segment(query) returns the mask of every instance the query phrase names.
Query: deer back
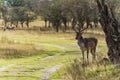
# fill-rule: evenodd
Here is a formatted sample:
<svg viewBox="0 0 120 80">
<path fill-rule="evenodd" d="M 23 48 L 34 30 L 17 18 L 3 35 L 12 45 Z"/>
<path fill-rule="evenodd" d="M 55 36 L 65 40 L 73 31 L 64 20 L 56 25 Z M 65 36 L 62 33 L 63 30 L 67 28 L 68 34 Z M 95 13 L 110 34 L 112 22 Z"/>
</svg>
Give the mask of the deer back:
<svg viewBox="0 0 120 80">
<path fill-rule="evenodd" d="M 76 40 L 78 40 L 78 44 L 81 49 L 92 49 L 96 47 L 97 43 L 97 39 L 95 38 L 90 37 L 92 38 L 84 38 L 81 36 L 82 37 L 78 37 L 80 38 Z"/>
<path fill-rule="evenodd" d="M 86 41 L 85 43 L 87 48 L 91 49 L 96 48 L 97 42 L 98 42 L 96 38 L 90 37 L 91 38 L 86 38 L 85 37 Z"/>
</svg>

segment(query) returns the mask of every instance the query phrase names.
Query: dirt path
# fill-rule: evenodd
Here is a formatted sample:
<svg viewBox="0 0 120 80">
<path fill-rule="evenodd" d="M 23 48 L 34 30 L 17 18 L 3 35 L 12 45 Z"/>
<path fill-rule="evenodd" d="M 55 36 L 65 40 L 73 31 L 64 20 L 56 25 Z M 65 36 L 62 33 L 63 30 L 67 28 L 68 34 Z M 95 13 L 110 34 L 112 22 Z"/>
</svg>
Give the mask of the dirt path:
<svg viewBox="0 0 120 80">
<path fill-rule="evenodd" d="M 42 76 L 40 80 L 49 80 L 49 76 L 54 72 L 58 70 L 62 67 L 62 64 L 57 64 L 59 65 L 56 65 L 47 70 L 43 71 L 44 75 Z M 47 57 L 40 59 L 43 60 L 50 59 L 55 57 L 61 55 L 61 53 L 56 53 L 56 55 L 51 56 L 47 56 Z M 60 46 L 53 45 L 51 46 L 55 46 L 59 48 L 64 51 L 66 51 L 66 49 L 64 47 Z M 49 44 L 44 44 L 47 45 Z M 50 43 L 50 45 L 51 45 L 51 44 Z"/>
<path fill-rule="evenodd" d="M 1 67 L 0 68 L 0 72 L 1 72 L 7 69 L 12 66 L 13 66 L 13 64 L 9 64 L 9 65 Z"/>
<path fill-rule="evenodd" d="M 48 56 L 40 59 L 43 60 L 50 59 L 54 57 L 59 56 L 62 54 L 60 53 L 56 53 L 55 55 L 49 56 Z"/>
<path fill-rule="evenodd" d="M 55 66 L 54 66 L 51 68 L 45 71 L 44 70 L 44 74 L 41 78 L 41 80 L 49 80 L 49 78 L 50 74 L 51 74 L 61 68 L 63 66 L 60 64 Z"/>
<path fill-rule="evenodd" d="M 43 73 L 44 73 L 40 80 L 49 80 L 49 76 L 53 73 L 60 69 L 62 66 L 62 64 L 57 64 L 59 65 L 56 65 L 47 70 L 44 70 Z M 40 45 L 52 46 L 58 48 L 64 52 L 67 50 L 65 47 L 53 44 L 44 43 L 40 43 L 40 44 L 36 42 L 36 43 L 33 44 L 41 46 Z M 55 57 L 61 55 L 61 53 L 57 53 L 56 55 L 50 56 L 45 57 L 40 60 L 43 60 L 50 59 Z M 24 43 L 23 41 L 22 43 Z"/>
</svg>

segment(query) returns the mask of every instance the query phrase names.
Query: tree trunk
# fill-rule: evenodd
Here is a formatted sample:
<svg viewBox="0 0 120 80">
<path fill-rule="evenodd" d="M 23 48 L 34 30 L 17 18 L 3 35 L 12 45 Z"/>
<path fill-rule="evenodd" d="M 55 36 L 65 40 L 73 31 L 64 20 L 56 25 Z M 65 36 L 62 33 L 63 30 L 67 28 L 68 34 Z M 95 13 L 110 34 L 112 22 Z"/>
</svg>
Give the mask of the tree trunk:
<svg viewBox="0 0 120 80">
<path fill-rule="evenodd" d="M 27 28 L 29 28 L 29 21 L 27 21 L 26 24 Z"/>
<path fill-rule="evenodd" d="M 47 19 L 44 20 L 45 24 L 45 28 L 47 28 Z"/>
<path fill-rule="evenodd" d="M 5 28 L 7 25 L 7 21 L 5 21 L 4 24 Z"/>
<path fill-rule="evenodd" d="M 25 22 L 21 22 L 21 26 L 23 29 L 23 23 Z"/>
<path fill-rule="evenodd" d="M 59 25 L 61 24 L 57 23 L 56 22 L 55 29 L 56 27 L 56 32 L 59 32 Z"/>
<path fill-rule="evenodd" d="M 48 28 L 52 27 L 51 26 L 50 20 L 49 23 Z"/>
<path fill-rule="evenodd" d="M 66 32 L 67 28 L 67 19 L 68 18 L 64 17 L 62 19 L 64 26 L 63 32 Z"/>
<path fill-rule="evenodd" d="M 104 30 L 107 45 L 108 49 L 108 56 L 111 61 L 111 62 L 116 63 L 114 64 L 120 63 L 120 33 L 118 29 L 120 26 L 113 13 L 112 8 L 108 7 L 108 6 L 105 2 L 105 0 L 96 0 L 98 7 L 100 15 L 100 22 L 102 26 L 103 32 Z"/>
<path fill-rule="evenodd" d="M 16 27 L 17 29 L 18 27 L 18 20 L 15 25 Z"/>
<path fill-rule="evenodd" d="M 56 32 L 59 32 L 59 27 L 56 26 Z"/>
</svg>

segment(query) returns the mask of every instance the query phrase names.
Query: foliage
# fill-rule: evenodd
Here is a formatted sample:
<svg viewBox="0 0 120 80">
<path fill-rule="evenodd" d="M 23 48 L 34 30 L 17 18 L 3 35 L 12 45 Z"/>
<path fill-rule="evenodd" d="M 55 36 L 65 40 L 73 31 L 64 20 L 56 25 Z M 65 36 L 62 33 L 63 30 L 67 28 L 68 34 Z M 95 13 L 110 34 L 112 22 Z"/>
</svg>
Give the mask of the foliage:
<svg viewBox="0 0 120 80">
<path fill-rule="evenodd" d="M 2 13 L 2 16 L 5 22 L 5 27 L 7 23 L 7 22 L 11 22 L 11 26 L 12 24 L 16 25 L 16 28 L 18 26 L 18 22 L 20 22 L 23 28 L 23 24 L 25 21 L 28 28 L 29 26 L 29 22 L 33 21 L 35 18 L 36 18 L 34 13 L 30 10 L 30 7 L 31 3 L 30 5 L 28 0 L 8 0 L 8 5 L 7 6 L 3 5 L 1 5 L 1 9 L 0 9 Z M 4 14 L 5 13 L 7 14 Z"/>
<path fill-rule="evenodd" d="M 9 17 L 9 20 L 3 19 L 7 22 L 10 21 L 12 24 L 15 20 L 15 24 L 16 23 L 20 22 L 22 26 L 24 22 L 28 23 L 30 19 L 32 20 L 36 19 L 35 18 L 34 12 L 35 13 L 41 17 L 45 22 L 48 21 L 52 23 L 52 27 L 58 32 L 61 25 L 63 23 L 65 28 L 64 32 L 67 28 L 67 22 L 71 22 L 71 20 L 72 20 L 76 21 L 73 23 L 76 25 L 72 25 L 72 27 L 77 26 L 81 28 L 82 27 L 83 27 L 85 20 L 86 22 L 86 17 L 90 17 L 90 20 L 96 22 L 97 22 L 98 17 L 96 12 L 96 8 L 94 2 L 91 2 L 87 0 L 51 0 L 53 1 L 49 0 L 45 0 L 41 1 L 37 0 L 8 0 L 8 6 L 6 6 L 6 9 L 9 14 L 10 12 L 10 16 L 8 13 Z M 3 14 L 4 11 L 1 10 Z M 33 17 L 34 18 L 29 18 L 29 17 Z M 7 17 L 7 14 L 6 15 Z M 4 16 L 5 18 L 5 15 Z"/>
<path fill-rule="evenodd" d="M 25 2 L 24 4 L 24 0 L 8 0 L 8 4 L 13 7 L 15 7 L 24 6 Z"/>
</svg>

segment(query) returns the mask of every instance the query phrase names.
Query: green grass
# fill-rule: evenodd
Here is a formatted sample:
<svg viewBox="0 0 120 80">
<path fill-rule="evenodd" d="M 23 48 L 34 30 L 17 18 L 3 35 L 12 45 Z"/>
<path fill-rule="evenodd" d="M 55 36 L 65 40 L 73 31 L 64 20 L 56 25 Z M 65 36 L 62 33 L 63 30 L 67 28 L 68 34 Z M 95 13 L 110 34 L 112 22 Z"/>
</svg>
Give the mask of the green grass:
<svg viewBox="0 0 120 80">
<path fill-rule="evenodd" d="M 105 66 L 103 64 L 98 66 L 97 65 L 92 63 L 87 66 L 83 68 L 81 63 L 82 62 L 77 59 L 74 60 L 78 60 L 77 61 L 73 61 L 62 68 L 56 72 L 51 75 L 51 79 L 56 80 L 60 80 L 58 79 L 63 80 L 119 80 L 120 78 L 120 69 L 114 68 L 116 67 L 112 64 L 107 65 L 105 69 Z"/>
<path fill-rule="evenodd" d="M 76 51 L 75 50 L 79 51 L 79 49 L 71 50 L 73 45 L 75 44 L 74 41 L 69 39 L 69 34 L 63 35 L 65 34 L 59 34 L 57 35 L 53 33 L 51 33 L 50 32 L 51 36 L 49 36 L 49 33 L 42 33 L 40 34 L 39 35 L 33 32 L 31 33 L 23 31 L 20 31 L 16 32 L 5 32 L 0 35 L 0 44 L 3 46 L 0 46 L 0 54 L 1 56 L 0 63 L 2 66 L 6 66 L 10 64 L 12 64 L 14 65 L 4 71 L 0 73 L 0 79 L 3 80 L 36 80 L 40 80 L 41 76 L 43 76 L 43 70 L 46 70 L 58 64 L 63 64 L 68 62 L 74 57 L 79 55 L 77 54 L 72 54 L 72 51 Z M 42 60 L 43 59 L 48 56 L 52 56 L 57 54 L 61 54 L 58 56 L 56 56 L 53 58 Z M 64 35 L 63 36 L 63 37 L 60 36 Z M 67 53 L 69 52 L 70 54 Z M 67 39 L 66 37 L 67 35 Z M 36 35 L 33 35 L 34 34 Z M 68 46 L 69 45 L 71 46 Z"/>
<path fill-rule="evenodd" d="M 56 65 L 62 64 L 63 66 L 61 69 L 54 73 L 50 75 L 50 78 L 53 80 L 64 80 L 66 72 L 66 68 L 68 65 L 71 66 L 71 62 L 73 62 L 73 60 L 77 58 L 81 59 L 81 53 L 79 48 L 78 47 L 74 38 L 75 34 L 73 33 L 63 33 L 47 32 L 43 32 L 25 31 L 10 31 L 2 32 L 1 30 L 0 35 L 1 33 L 0 38 L 0 66 L 6 66 L 12 64 L 14 65 L 10 67 L 2 72 L 0 72 L 0 80 L 40 80 L 43 75 L 44 75 L 44 71 L 45 71 Z M 118 78 L 115 76 L 119 76 L 120 71 L 113 68 L 115 67 L 111 66 L 108 66 L 109 75 L 105 75 L 104 67 L 102 66 L 98 69 L 95 64 L 87 67 L 87 71 L 84 75 L 83 73 L 82 76 L 92 80 L 97 80 L 94 76 L 98 77 L 98 76 L 100 73 L 105 76 L 102 77 L 102 78 L 108 80 L 106 79 L 110 76 L 112 76 L 110 80 Z M 101 36 L 101 34 L 92 34 L 99 39 L 99 43 L 98 46 L 99 50 L 97 53 L 99 60 L 103 58 L 105 56 L 107 56 L 107 48 L 105 44 L 105 41 L 103 37 L 104 35 Z M 95 71 L 91 71 L 92 69 L 91 70 L 92 67 L 96 68 Z M 90 36 L 90 34 L 86 34 L 83 36 Z M 46 57 L 50 56 L 55 56 L 54 57 L 48 58 Z M 56 56 L 53 55 L 58 55 Z"/>
</svg>

